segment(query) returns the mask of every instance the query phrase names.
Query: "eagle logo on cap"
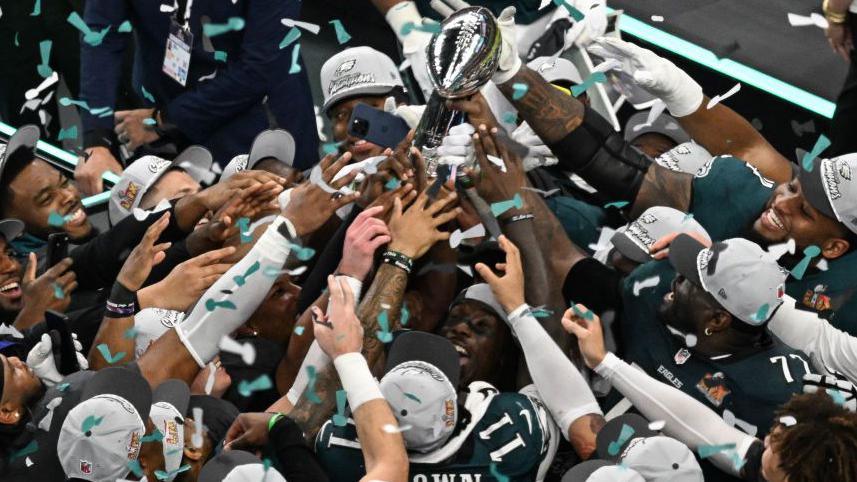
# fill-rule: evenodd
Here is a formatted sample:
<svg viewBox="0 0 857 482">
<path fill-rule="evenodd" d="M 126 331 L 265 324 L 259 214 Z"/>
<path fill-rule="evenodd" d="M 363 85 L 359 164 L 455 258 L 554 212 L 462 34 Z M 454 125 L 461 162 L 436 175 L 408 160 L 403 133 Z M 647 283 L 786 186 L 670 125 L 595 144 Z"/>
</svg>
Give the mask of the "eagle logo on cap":
<svg viewBox="0 0 857 482">
<path fill-rule="evenodd" d="M 355 67 L 356 63 L 356 59 L 350 59 L 341 63 L 337 68 L 334 73 L 336 75 L 340 75 L 351 70 Z"/>
<path fill-rule="evenodd" d="M 837 170 L 840 176 L 844 179 L 850 181 L 851 179 L 851 169 L 849 165 L 845 161 L 841 160 L 837 160 Z"/>
<path fill-rule="evenodd" d="M 152 174 L 157 173 L 163 169 L 170 164 L 170 161 L 163 159 L 156 159 L 152 161 L 148 164 L 148 169 Z"/>
</svg>

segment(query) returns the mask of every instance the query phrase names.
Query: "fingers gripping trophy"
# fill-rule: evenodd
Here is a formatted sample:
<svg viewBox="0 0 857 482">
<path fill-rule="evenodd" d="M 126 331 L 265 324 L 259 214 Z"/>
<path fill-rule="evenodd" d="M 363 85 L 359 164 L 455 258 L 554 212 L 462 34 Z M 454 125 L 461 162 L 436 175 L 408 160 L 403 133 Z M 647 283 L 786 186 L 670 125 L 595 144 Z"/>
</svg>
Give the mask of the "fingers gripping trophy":
<svg viewBox="0 0 857 482">
<path fill-rule="evenodd" d="M 415 133 L 414 144 L 423 155 L 428 176 L 436 176 L 439 157 L 436 152 L 449 128 L 464 121 L 462 113 L 450 110 L 445 105 L 446 100 L 466 97 L 475 93 L 492 78 L 499 64 L 502 42 L 501 33 L 496 19 L 488 9 L 481 7 L 467 7 L 454 13 L 444 20 L 440 31 L 434 34 L 427 48 L 427 62 L 428 74 L 434 88 Z"/>
</svg>

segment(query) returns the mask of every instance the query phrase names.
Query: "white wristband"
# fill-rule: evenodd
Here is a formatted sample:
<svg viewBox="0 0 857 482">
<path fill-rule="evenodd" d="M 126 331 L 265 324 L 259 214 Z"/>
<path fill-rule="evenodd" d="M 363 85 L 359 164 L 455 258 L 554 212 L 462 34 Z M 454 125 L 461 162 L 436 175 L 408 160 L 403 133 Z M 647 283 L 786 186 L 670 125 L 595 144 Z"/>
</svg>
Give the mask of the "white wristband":
<svg viewBox="0 0 857 482">
<path fill-rule="evenodd" d="M 609 380 L 615 372 L 616 366 L 620 364 L 623 361 L 611 352 L 608 352 L 602 362 L 593 369 L 597 374 L 604 378 Z"/>
<path fill-rule="evenodd" d="M 363 283 L 359 280 L 350 276 L 343 275 L 339 275 L 336 279 L 344 279 L 348 285 L 354 297 L 355 303 L 359 302 L 362 291 L 362 285 Z"/>
<path fill-rule="evenodd" d="M 352 412 L 355 412 L 362 404 L 375 399 L 383 399 L 383 395 L 376 381 L 372 375 L 365 359 L 360 353 L 353 352 L 338 356 L 334 361 L 334 365 L 347 395 L 348 401 Z"/>
<path fill-rule="evenodd" d="M 422 25 L 422 17 L 419 12 L 415 2 L 411 1 L 407 1 L 398 3 L 389 9 L 385 15 L 385 19 L 402 43 L 407 36 L 402 36 L 402 31 L 407 23 L 411 23 L 414 25 Z"/>
</svg>

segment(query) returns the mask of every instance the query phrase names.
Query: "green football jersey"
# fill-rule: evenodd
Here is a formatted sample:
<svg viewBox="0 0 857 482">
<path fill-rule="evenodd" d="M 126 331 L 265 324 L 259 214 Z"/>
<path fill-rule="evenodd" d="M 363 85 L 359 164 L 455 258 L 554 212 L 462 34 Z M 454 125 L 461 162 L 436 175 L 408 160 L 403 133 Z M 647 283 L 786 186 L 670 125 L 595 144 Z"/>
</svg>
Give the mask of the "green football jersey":
<svg viewBox="0 0 857 482">
<path fill-rule="evenodd" d="M 452 436 L 444 445 L 429 454 L 410 453 L 409 480 L 413 482 L 486 482 L 496 480 L 496 473 L 506 476 L 510 482 L 539 481 L 550 464 L 556 451 L 559 435 L 555 424 L 548 414 L 532 385 L 517 393 L 500 393 L 492 386 L 483 382 L 474 382 L 470 386 L 464 409 L 459 411 L 459 424 Z M 319 432 L 315 445 L 317 456 L 333 482 L 356 482 L 367 473 L 354 421 L 349 418 L 345 426 L 340 427 L 328 421 Z"/>
<path fill-rule="evenodd" d="M 770 430 L 775 409 L 790 399 L 792 394 L 802 392 L 802 376 L 813 371 L 808 362 L 809 357 L 800 351 L 792 349 L 774 337 L 745 353 L 708 357 L 696 352 L 686 344 L 685 340 L 660 320 L 657 313 L 665 295 L 670 291 L 675 272 L 667 260 L 650 262 L 640 266 L 625 279 L 623 286 L 623 314 L 620 322 L 626 349 L 623 358 L 630 363 L 635 363 L 655 379 L 674 386 L 708 406 L 728 420 L 733 420 L 736 427 L 758 437 L 763 437 Z M 634 284 L 658 277 L 657 287 L 640 289 L 634 295 Z"/>
<path fill-rule="evenodd" d="M 593 249 L 589 246 L 597 243 L 601 228 L 608 223 L 608 215 L 606 209 L 588 203 L 569 196 L 558 196 L 544 200 L 548 207 L 555 215 L 569 238 L 577 246 L 592 255 Z"/>
</svg>

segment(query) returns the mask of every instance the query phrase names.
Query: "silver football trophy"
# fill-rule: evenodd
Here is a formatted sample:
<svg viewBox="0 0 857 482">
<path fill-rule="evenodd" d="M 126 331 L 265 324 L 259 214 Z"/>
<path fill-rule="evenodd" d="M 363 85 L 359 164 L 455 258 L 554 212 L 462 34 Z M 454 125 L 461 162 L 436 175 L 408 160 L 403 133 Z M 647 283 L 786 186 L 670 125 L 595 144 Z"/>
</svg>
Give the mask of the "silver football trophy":
<svg viewBox="0 0 857 482">
<path fill-rule="evenodd" d="M 490 11 L 483 7 L 469 7 L 457 11 L 443 21 L 440 32 L 434 34 L 427 48 L 427 64 L 429 76 L 434 88 L 415 133 L 414 145 L 420 149 L 425 159 L 427 175 L 435 176 L 439 159 L 436 152 L 450 127 L 463 122 L 463 114 L 445 107 L 445 100 L 467 97 L 475 93 L 492 78 L 498 67 L 502 41 L 496 19 Z"/>
</svg>

